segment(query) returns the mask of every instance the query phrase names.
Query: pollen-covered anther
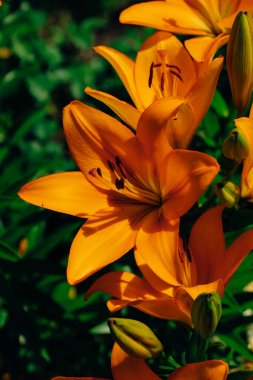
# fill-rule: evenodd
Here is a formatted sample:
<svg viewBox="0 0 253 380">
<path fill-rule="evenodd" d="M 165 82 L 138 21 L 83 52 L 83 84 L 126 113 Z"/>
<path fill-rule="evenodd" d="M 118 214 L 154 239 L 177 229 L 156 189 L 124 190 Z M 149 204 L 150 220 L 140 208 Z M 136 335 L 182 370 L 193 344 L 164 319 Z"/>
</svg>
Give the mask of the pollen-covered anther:
<svg viewBox="0 0 253 380">
<path fill-rule="evenodd" d="M 99 177 L 98 176 L 102 178 L 102 172 L 100 168 L 92 168 L 94 169 L 89 170 L 88 174 L 95 178 Z"/>
<path fill-rule="evenodd" d="M 110 169 L 110 170 L 114 172 L 115 170 L 115 166 L 113 162 L 109 160 L 107 162 Z"/>
<path fill-rule="evenodd" d="M 115 185 L 118 190 L 124 189 L 124 179 L 122 178 L 118 179 L 117 177 L 115 180 Z"/>
<path fill-rule="evenodd" d="M 125 179 L 127 178 L 127 174 L 126 170 L 123 165 L 121 160 L 118 155 L 117 157 L 116 155 L 115 160 L 116 164 L 118 168 L 119 169 L 121 174 Z"/>
<path fill-rule="evenodd" d="M 151 88 L 153 81 L 153 74 L 154 68 L 161 68 L 161 73 L 160 86 L 162 91 L 164 91 L 165 81 L 165 74 L 168 68 L 171 74 L 175 76 L 182 82 L 183 82 L 183 78 L 182 77 L 180 68 L 178 66 L 169 64 L 165 62 L 166 58 L 167 52 L 166 50 L 160 50 L 158 51 L 157 52 L 158 56 L 161 61 L 160 63 L 156 63 L 152 62 L 150 66 L 149 78 L 148 81 L 148 87 Z"/>
</svg>

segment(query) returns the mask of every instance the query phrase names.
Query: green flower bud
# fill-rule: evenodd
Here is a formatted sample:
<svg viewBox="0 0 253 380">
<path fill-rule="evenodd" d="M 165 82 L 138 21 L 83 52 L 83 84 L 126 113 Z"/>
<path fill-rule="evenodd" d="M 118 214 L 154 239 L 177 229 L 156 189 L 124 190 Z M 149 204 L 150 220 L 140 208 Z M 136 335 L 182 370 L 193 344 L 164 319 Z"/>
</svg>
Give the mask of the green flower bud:
<svg viewBox="0 0 253 380">
<path fill-rule="evenodd" d="M 240 12 L 236 17 L 233 24 L 230 37 L 228 44 L 226 61 L 228 73 L 232 94 L 234 104 L 240 113 L 247 108 L 248 103 L 250 99 L 253 86 L 253 20 L 251 15 L 247 12 Z"/>
<path fill-rule="evenodd" d="M 221 300 L 219 294 L 215 292 L 209 293 L 203 293 L 197 297 L 193 304 L 191 311 L 191 315 L 195 331 L 202 339 L 207 340 L 215 331 L 221 316 L 222 311 Z"/>
<path fill-rule="evenodd" d="M 140 358 L 145 359 L 155 358 L 161 354 L 163 350 L 163 346 L 155 335 L 148 326 L 141 322 L 135 320 L 122 318 L 109 318 L 108 323 L 109 327 L 114 338 L 121 348 L 130 355 Z"/>
<path fill-rule="evenodd" d="M 249 147 L 247 141 L 241 132 L 236 128 L 232 129 L 228 136 L 225 140 L 222 146 L 222 151 L 224 156 L 229 159 L 233 160 L 239 163 L 241 163 L 249 154 Z"/>
<path fill-rule="evenodd" d="M 240 187 L 230 181 L 225 181 L 223 182 L 217 183 L 215 186 L 215 192 L 217 196 L 221 199 L 222 203 L 223 204 L 228 208 L 236 207 L 238 204 L 239 199 L 240 201 Z"/>
</svg>

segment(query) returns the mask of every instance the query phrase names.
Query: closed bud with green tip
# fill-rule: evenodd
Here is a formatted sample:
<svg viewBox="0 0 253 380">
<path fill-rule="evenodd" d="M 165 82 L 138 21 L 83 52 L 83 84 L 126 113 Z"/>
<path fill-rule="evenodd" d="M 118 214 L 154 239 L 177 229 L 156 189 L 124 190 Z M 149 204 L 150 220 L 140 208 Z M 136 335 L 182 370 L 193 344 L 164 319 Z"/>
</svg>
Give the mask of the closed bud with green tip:
<svg viewBox="0 0 253 380">
<path fill-rule="evenodd" d="M 119 345 L 122 349 L 130 355 L 143 359 L 147 359 L 154 358 L 160 355 L 163 350 L 163 346 L 159 340 L 151 330 L 148 326 L 141 322 L 135 320 L 123 318 L 110 318 L 108 321 L 108 325 L 113 336 L 115 340 Z"/>
<path fill-rule="evenodd" d="M 215 292 L 209 293 L 203 293 L 197 297 L 193 304 L 191 311 L 191 315 L 194 328 L 196 332 L 202 339 L 207 340 L 215 331 L 221 316 L 222 311 L 221 300 L 219 294 Z"/>
<path fill-rule="evenodd" d="M 236 17 L 233 24 L 227 48 L 226 62 L 233 99 L 234 104 L 240 113 L 246 109 L 251 96 L 253 85 L 253 20 L 251 15 L 247 12 L 240 12 Z"/>
<path fill-rule="evenodd" d="M 223 205 L 224 205 L 228 208 L 237 207 L 238 203 L 240 199 L 240 187 L 230 181 L 225 181 L 217 183 L 216 182 L 215 188 L 215 192 L 217 196 L 221 199 Z"/>
</svg>

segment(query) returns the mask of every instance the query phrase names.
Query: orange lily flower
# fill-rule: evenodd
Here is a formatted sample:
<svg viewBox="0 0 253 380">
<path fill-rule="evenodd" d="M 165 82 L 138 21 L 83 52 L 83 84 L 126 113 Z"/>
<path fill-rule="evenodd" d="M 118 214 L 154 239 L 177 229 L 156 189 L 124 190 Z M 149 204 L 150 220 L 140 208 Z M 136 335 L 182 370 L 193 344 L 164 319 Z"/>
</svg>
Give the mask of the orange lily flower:
<svg viewBox="0 0 253 380">
<path fill-rule="evenodd" d="M 253 176 L 252 178 L 253 172 L 253 106 L 251 109 L 250 118 L 244 117 L 234 120 L 235 125 L 245 138 L 248 144 L 249 148 L 249 154 L 243 162 L 243 168 L 241 176 L 241 194 L 240 194 L 242 198 L 246 198 L 249 202 L 253 202 Z"/>
<path fill-rule="evenodd" d="M 155 101 L 164 99 L 164 107 L 167 107 L 168 98 L 174 96 L 179 96 L 185 98 L 188 104 L 184 104 L 178 116 L 179 119 L 184 118 L 184 122 L 180 122 L 180 128 L 173 128 L 176 130 L 180 129 L 181 135 L 178 139 L 176 147 L 185 148 L 189 142 L 189 138 L 185 141 L 183 137 L 186 131 L 190 131 L 191 138 L 208 109 L 212 99 L 223 63 L 223 58 L 219 57 L 212 61 L 213 56 L 216 48 L 215 44 L 206 54 L 204 63 L 199 63 L 193 60 L 183 45 L 176 37 L 169 33 L 163 32 L 157 32 L 147 39 L 142 46 L 139 51 L 136 58 L 136 62 L 132 61 L 129 57 L 114 49 L 103 46 L 98 46 L 93 49 L 101 55 L 113 66 L 131 97 L 135 107 L 104 92 L 94 90 L 88 87 L 85 91 L 91 96 L 103 102 L 108 106 L 124 121 L 128 123 L 132 128 L 136 130 L 139 119 L 143 111 L 155 102 L 154 107 L 160 108 L 160 104 Z M 203 87 L 207 90 L 203 92 Z"/>
<path fill-rule="evenodd" d="M 172 32 L 177 34 L 196 35 L 201 37 L 190 39 L 186 41 L 187 48 L 195 59 L 201 61 L 206 53 L 212 45 L 214 37 L 222 43 L 226 43 L 234 20 L 239 11 L 247 11 L 253 14 L 253 4 L 251 0 L 180 0 L 176 1 L 172 0 L 165 0 L 163 1 L 151 1 L 133 5 L 122 12 L 119 19 L 122 23 L 148 26 L 162 30 Z"/>
<path fill-rule="evenodd" d="M 156 275 L 152 270 L 152 259 L 147 260 L 136 247 L 136 261 L 145 278 L 141 278 L 131 273 L 123 272 L 111 272 L 100 277 L 88 290 L 87 297 L 97 291 L 104 291 L 117 299 L 109 300 L 108 305 L 110 311 L 116 311 L 126 306 L 133 306 L 147 313 L 160 318 L 177 320 L 192 326 L 191 309 L 193 301 L 203 292 L 218 292 L 222 297 L 223 287 L 227 285 L 231 277 L 244 258 L 253 247 L 253 229 L 248 230 L 236 239 L 230 247 L 226 249 L 222 225 L 222 213 L 225 206 L 217 206 L 204 213 L 195 223 L 191 231 L 188 245 L 183 245 L 182 240 L 178 251 L 174 251 L 174 257 L 171 251 L 169 256 L 165 257 L 157 263 L 157 270 Z M 146 242 L 146 249 L 152 248 L 152 240 L 149 236 Z"/>
<path fill-rule="evenodd" d="M 111 365 L 113 377 L 114 380 L 161 380 L 148 366 L 144 360 L 130 356 L 126 353 L 115 343 L 113 348 L 111 360 Z M 218 360 L 210 360 L 198 363 L 188 364 L 179 368 L 172 372 L 168 379 L 169 380 L 199 380 L 197 379 L 206 380 L 212 379 L 219 380 L 224 380 L 227 378 L 228 370 L 228 366 L 224 361 Z M 108 380 L 110 379 L 91 377 L 64 377 L 60 376 L 52 379 L 53 380 Z"/>
<path fill-rule="evenodd" d="M 160 270 L 156 266 L 156 257 L 166 257 L 177 247 L 178 237 L 179 219 L 197 200 L 216 175 L 219 169 L 216 160 L 205 154 L 191 151 L 177 150 L 172 151 L 168 141 L 164 137 L 164 129 L 147 128 L 141 119 L 138 126 L 136 137 L 130 130 L 113 118 L 76 100 L 65 108 L 63 120 L 66 138 L 71 152 L 81 172 L 58 173 L 34 180 L 21 188 L 19 196 L 32 204 L 88 219 L 78 232 L 71 246 L 67 272 L 69 284 L 76 284 L 110 263 L 116 260 L 135 246 L 143 255 L 152 257 L 154 271 Z M 182 103 L 182 99 L 174 99 L 168 105 L 167 112 L 172 118 Z M 146 243 L 152 241 L 149 250 Z"/>
</svg>

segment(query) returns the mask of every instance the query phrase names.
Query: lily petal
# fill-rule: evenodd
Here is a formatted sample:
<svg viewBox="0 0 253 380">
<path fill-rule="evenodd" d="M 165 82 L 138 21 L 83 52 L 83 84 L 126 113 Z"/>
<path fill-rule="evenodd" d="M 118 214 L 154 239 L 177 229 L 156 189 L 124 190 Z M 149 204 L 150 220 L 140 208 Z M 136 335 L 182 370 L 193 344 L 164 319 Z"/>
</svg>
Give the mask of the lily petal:
<svg viewBox="0 0 253 380">
<path fill-rule="evenodd" d="M 204 70 L 188 94 L 187 98 L 193 110 L 195 118 L 194 123 L 190 131 L 192 132 L 191 137 L 192 137 L 209 108 L 215 91 L 218 80 L 223 64 L 224 58 L 217 58 L 208 66 Z M 207 89 L 203 94 L 203 88 Z"/>
<path fill-rule="evenodd" d="M 164 214 L 167 219 L 174 219 L 178 218 L 187 212 L 198 199 L 210 184 L 219 171 L 219 166 L 216 160 L 209 155 L 193 151 L 187 151 L 178 149 L 169 153 L 164 160 L 160 169 L 160 178 L 161 190 L 163 198 L 168 200 L 163 205 L 163 210 Z"/>
<path fill-rule="evenodd" d="M 118 259 L 124 254 L 128 252 L 135 244 L 135 240 L 141 219 L 140 214 L 144 211 L 141 206 L 129 207 L 124 209 L 112 208 L 101 210 L 90 218 L 81 228 L 77 234 L 72 244 L 69 257 L 67 272 L 67 277 L 70 284 L 77 284 L 95 272 Z"/>
<path fill-rule="evenodd" d="M 214 281 L 220 278 L 218 274 L 220 259 L 224 260 L 225 246 L 225 242 L 222 224 L 222 213 L 224 209 L 224 206 L 217 206 L 206 211 L 195 223 L 191 231 L 189 241 L 189 246 L 195 259 L 197 274 L 197 283 L 200 284 Z"/>
<path fill-rule="evenodd" d="M 139 277 L 132 273 L 119 271 L 120 272 L 110 272 L 98 278 L 87 291 L 86 297 L 88 297 L 95 292 L 100 291 L 106 292 L 113 297 L 123 300 L 133 301 L 147 299 L 154 299 L 161 298 L 162 294 L 154 289 L 149 284 L 146 280 Z"/>
<path fill-rule="evenodd" d="M 249 151 L 249 155 L 244 161 L 243 165 L 243 169 L 241 179 L 241 197 L 253 199 L 253 152 L 251 148 Z M 236 126 L 240 131 L 246 139 L 249 147 L 253 147 L 253 119 L 251 114 L 249 118 L 244 117 L 234 120 Z"/>
<path fill-rule="evenodd" d="M 141 100 L 137 97 L 134 79 L 134 63 L 129 57 L 122 53 L 112 48 L 104 46 L 98 46 L 93 48 L 93 49 L 110 63 L 113 67 L 119 76 L 125 87 L 132 99 L 134 103 L 138 109 L 142 110 L 144 109 Z"/>
<path fill-rule="evenodd" d="M 171 118 L 175 117 L 178 110 L 181 105 L 185 103 L 185 99 L 178 97 L 172 97 L 159 100 L 146 109 L 143 113 L 139 121 L 137 128 L 137 137 L 145 148 L 146 155 L 153 161 L 157 168 L 156 170 L 159 169 L 164 158 L 172 148 L 168 139 L 168 135 L 166 125 L 166 120 L 170 120 Z M 156 106 L 158 106 L 159 112 L 157 112 Z"/>
<path fill-rule="evenodd" d="M 19 191 L 18 195 L 24 200 L 35 205 L 52 210 L 85 218 L 87 218 L 92 215 L 101 208 L 105 208 L 108 204 L 107 195 L 88 182 L 81 172 L 66 172 L 64 173 L 58 173 L 42 177 L 32 181 L 23 186 Z"/>
<path fill-rule="evenodd" d="M 126 353 L 119 347 L 117 343 L 115 343 L 113 348 L 111 362 L 113 376 L 115 380 L 160 380 L 160 378 L 151 370 L 143 359 L 139 359 L 132 356 L 130 356 Z"/>
<path fill-rule="evenodd" d="M 146 264 L 150 267 L 152 271 L 164 281 L 171 285 L 182 285 L 181 275 L 182 267 L 180 263 L 178 252 L 178 241 L 179 219 L 171 221 L 166 220 L 162 215 L 161 211 L 157 210 L 147 215 L 144 220 L 136 239 L 136 250 Z"/>
<path fill-rule="evenodd" d="M 91 181 L 93 179 L 88 174 L 92 168 L 99 168 L 101 172 L 102 177 L 107 179 L 111 183 L 111 171 L 108 165 L 108 160 L 114 161 L 117 155 L 127 166 L 130 172 L 146 175 L 146 171 L 144 167 L 146 163 L 145 158 L 145 154 L 139 141 L 130 130 L 115 119 L 105 114 L 78 101 L 74 101 L 67 106 L 64 110 L 63 121 L 66 138 L 73 157 L 83 173 L 88 176 Z M 142 161 L 138 158 L 142 155 Z"/>
<path fill-rule="evenodd" d="M 204 18 L 193 8 L 184 1 L 182 0 L 177 0 L 177 3 L 173 0 L 167 0 L 165 1 L 150 1 L 147 3 L 142 3 L 131 6 L 122 12 L 120 16 L 120 22 L 126 24 L 132 24 L 148 26 L 161 30 L 172 32 L 178 34 L 194 34 L 201 35 L 212 34 L 212 31 Z"/>
<path fill-rule="evenodd" d="M 208 360 L 210 361 L 205 361 L 198 363 L 188 364 L 177 369 L 173 371 L 171 375 L 169 376 L 169 380 L 208 380 L 210 379 L 223 380 L 227 379 L 228 371 L 228 365 L 224 362 L 220 360 Z"/>
<path fill-rule="evenodd" d="M 216 38 L 209 36 L 197 37 L 186 40 L 184 43 L 188 51 L 193 58 L 198 62 L 210 62 L 213 58 L 213 57 L 220 48 L 227 43 L 229 39 L 229 35 L 224 33 L 222 33 L 215 37 Z"/>
<path fill-rule="evenodd" d="M 169 33 L 160 31 L 155 33 L 148 38 L 141 47 L 137 55 L 134 73 L 137 93 L 142 102 L 146 108 L 157 99 L 170 96 L 180 96 L 184 97 L 192 86 L 196 79 L 195 68 L 190 56 L 179 39 Z M 161 88 L 161 73 L 164 69 L 164 81 L 163 88 Z M 179 70 L 181 81 L 177 76 L 173 74 L 173 67 L 175 71 Z M 152 64 L 157 65 L 161 64 L 168 65 L 165 67 L 151 67 Z M 172 64 L 172 67 L 167 66 Z"/>
<path fill-rule="evenodd" d="M 219 277 L 223 279 L 225 286 L 229 281 L 233 274 L 242 262 L 245 257 L 253 248 L 253 229 L 250 229 L 238 237 L 232 244 L 220 260 L 218 264 L 218 273 Z"/>
<path fill-rule="evenodd" d="M 86 93 L 96 99 L 101 101 L 114 111 L 123 121 L 135 130 L 136 130 L 139 119 L 141 115 L 141 111 L 140 111 L 134 107 L 124 101 L 122 101 L 111 95 L 101 91 L 97 91 L 92 89 L 88 86 L 85 90 Z"/>
</svg>

